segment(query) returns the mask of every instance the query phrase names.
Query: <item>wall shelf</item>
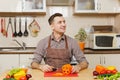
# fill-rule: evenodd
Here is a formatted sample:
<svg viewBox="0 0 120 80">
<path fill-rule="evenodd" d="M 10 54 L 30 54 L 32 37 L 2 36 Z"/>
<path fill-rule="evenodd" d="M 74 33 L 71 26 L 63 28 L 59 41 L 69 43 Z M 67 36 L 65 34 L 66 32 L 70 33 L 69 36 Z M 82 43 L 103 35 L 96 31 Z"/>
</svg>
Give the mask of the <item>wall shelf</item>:
<svg viewBox="0 0 120 80">
<path fill-rule="evenodd" d="M 47 14 L 44 12 L 0 12 L 0 17 L 10 17 L 23 16 L 39 16 Z"/>
<path fill-rule="evenodd" d="M 111 12 L 83 12 L 79 13 L 74 13 L 74 15 L 84 15 L 82 16 L 86 15 L 90 16 L 89 15 L 91 16 L 92 15 L 96 16 L 94 15 L 98 15 L 103 16 L 101 15 L 105 16 L 103 15 L 108 16 L 116 16 L 120 14 L 120 12 L 116 13 L 111 13 L 113 12 L 109 13 Z"/>
</svg>

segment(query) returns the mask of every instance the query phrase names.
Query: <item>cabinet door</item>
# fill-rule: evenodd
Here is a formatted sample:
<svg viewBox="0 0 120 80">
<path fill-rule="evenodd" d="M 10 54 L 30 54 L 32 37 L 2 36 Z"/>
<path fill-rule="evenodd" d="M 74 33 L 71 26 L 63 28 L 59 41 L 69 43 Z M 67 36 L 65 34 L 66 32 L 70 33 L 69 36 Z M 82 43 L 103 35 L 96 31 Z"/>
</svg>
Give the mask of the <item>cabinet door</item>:
<svg viewBox="0 0 120 80">
<path fill-rule="evenodd" d="M 4 72 L 6 70 L 13 68 L 19 67 L 19 54 L 0 54 L 0 73 Z"/>
<path fill-rule="evenodd" d="M 118 12 L 119 6 L 119 0 L 98 0 L 98 5 L 97 3 L 99 12 L 103 12 L 110 13 Z"/>
<path fill-rule="evenodd" d="M 104 54 L 105 60 L 105 65 L 108 66 L 112 66 L 110 65 L 115 66 L 116 66 L 116 67 L 120 72 L 120 61 L 119 63 L 120 59 L 120 54 Z"/>
<path fill-rule="evenodd" d="M 46 0 L 22 0 L 23 13 L 24 12 L 46 12 Z"/>
<path fill-rule="evenodd" d="M 89 13 L 90 12 L 96 12 L 97 10 L 97 0 L 75 0 L 75 13 L 80 13 L 85 12 Z"/>
<path fill-rule="evenodd" d="M 30 67 L 31 65 L 32 59 L 33 61 L 34 55 L 32 54 L 20 54 L 20 67 Z M 43 59 L 41 63 L 41 64 L 45 64 Z"/>
<path fill-rule="evenodd" d="M 22 11 L 22 2 L 21 1 L 23 0 L 1 0 L 0 3 L 0 12 L 17 12 L 15 11 L 19 12 Z"/>
<path fill-rule="evenodd" d="M 20 67 L 26 66 L 24 67 L 30 67 L 33 57 L 33 54 L 20 54 Z"/>
<path fill-rule="evenodd" d="M 101 55 L 99 54 L 85 54 L 85 56 L 87 60 L 89 63 L 89 68 L 95 68 L 96 65 L 101 64 L 102 64 L 101 57 Z"/>
</svg>

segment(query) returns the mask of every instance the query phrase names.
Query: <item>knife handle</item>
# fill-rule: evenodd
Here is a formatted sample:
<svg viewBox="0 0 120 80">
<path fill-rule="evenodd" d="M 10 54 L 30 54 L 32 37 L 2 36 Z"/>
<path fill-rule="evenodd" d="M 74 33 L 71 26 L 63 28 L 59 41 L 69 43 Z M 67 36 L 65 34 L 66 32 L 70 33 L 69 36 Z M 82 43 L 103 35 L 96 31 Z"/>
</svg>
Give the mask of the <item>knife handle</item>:
<svg viewBox="0 0 120 80">
<path fill-rule="evenodd" d="M 52 68 L 52 71 L 56 71 L 57 69 L 56 68 Z"/>
</svg>

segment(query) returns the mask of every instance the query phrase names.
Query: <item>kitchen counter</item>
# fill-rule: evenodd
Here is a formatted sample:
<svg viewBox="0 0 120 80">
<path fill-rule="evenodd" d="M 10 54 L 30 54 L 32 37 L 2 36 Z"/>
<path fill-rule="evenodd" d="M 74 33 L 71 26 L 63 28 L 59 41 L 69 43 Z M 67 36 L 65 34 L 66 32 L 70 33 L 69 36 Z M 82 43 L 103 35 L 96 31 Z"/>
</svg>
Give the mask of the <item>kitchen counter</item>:
<svg viewBox="0 0 120 80">
<path fill-rule="evenodd" d="M 120 54 L 120 49 L 114 49 L 102 50 L 95 50 L 89 49 L 85 49 L 84 53 L 87 54 Z"/>
<path fill-rule="evenodd" d="M 95 50 L 89 49 L 85 49 L 84 52 L 84 54 L 120 54 L 120 49 L 116 50 L 118 49 L 114 50 L 115 49 L 111 50 L 113 49 L 107 50 Z M 10 50 L 0 51 L 0 54 L 33 54 L 33 53 L 35 49 L 34 47 L 34 49 L 30 49 L 22 50 Z"/>
<path fill-rule="evenodd" d="M 33 54 L 33 53 L 35 50 L 35 48 L 28 48 L 24 50 L 22 49 L 0 49 L 0 54 Z"/>
<path fill-rule="evenodd" d="M 0 54 L 33 54 L 34 51 L 0 51 Z"/>
<path fill-rule="evenodd" d="M 32 76 L 33 77 L 29 80 L 99 80 L 97 79 L 93 79 L 92 72 L 94 71 L 91 69 L 86 69 L 79 72 L 78 77 L 44 77 L 44 73 L 39 70 L 33 69 L 29 69 L 28 71 Z M 0 75 L 0 80 L 2 80 L 4 78 L 8 71 Z"/>
</svg>

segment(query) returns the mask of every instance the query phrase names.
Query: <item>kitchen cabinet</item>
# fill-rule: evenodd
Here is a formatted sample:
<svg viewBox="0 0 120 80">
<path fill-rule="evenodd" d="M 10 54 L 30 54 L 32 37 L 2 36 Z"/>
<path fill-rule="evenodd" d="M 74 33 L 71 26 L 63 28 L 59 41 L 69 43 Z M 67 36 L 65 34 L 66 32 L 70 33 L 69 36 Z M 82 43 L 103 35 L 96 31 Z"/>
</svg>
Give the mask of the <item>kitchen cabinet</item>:
<svg viewBox="0 0 120 80">
<path fill-rule="evenodd" d="M 34 5 L 34 7 L 31 7 L 31 1 L 30 3 L 31 0 L 15 0 L 9 1 L 11 0 L 7 1 L 9 0 L 4 0 L 0 2 L 0 16 L 3 17 L 8 17 L 23 16 L 35 16 L 44 15 L 46 12 L 46 0 L 32 0 L 32 5 L 33 3 Z M 33 1 L 42 1 L 42 3 L 36 2 L 38 3 L 34 2 Z"/>
<path fill-rule="evenodd" d="M 92 12 L 93 13 L 97 11 L 97 0 L 75 0 L 75 13 L 89 13 L 87 12 L 91 13 Z"/>
<path fill-rule="evenodd" d="M 22 10 L 22 0 L 0 0 L 0 12 L 21 12 Z"/>
<path fill-rule="evenodd" d="M 4 71 L 12 68 L 19 67 L 19 54 L 0 54 L 0 73 L 4 72 Z"/>
<path fill-rule="evenodd" d="M 99 13 L 103 14 L 104 12 L 104 14 L 119 13 L 120 11 L 120 1 L 118 0 L 75 0 L 75 13 Z"/>
<path fill-rule="evenodd" d="M 85 54 L 86 57 L 89 63 L 89 68 L 95 68 L 96 65 L 100 64 L 104 66 L 108 66 L 113 65 L 111 66 L 116 66 L 117 69 L 120 70 L 120 63 L 117 61 L 120 61 L 120 54 Z"/>
<path fill-rule="evenodd" d="M 102 13 L 116 13 L 120 12 L 119 7 L 120 9 L 120 1 L 118 0 L 98 0 L 97 4 L 98 8 L 98 11 Z"/>
<path fill-rule="evenodd" d="M 85 56 L 87 60 L 89 63 L 89 68 L 96 68 L 94 67 L 98 64 L 102 64 L 101 59 L 101 55 L 99 54 L 85 54 Z"/>
<path fill-rule="evenodd" d="M 30 67 L 33 57 L 33 54 L 20 54 L 20 67 L 26 66 L 24 67 Z"/>
<path fill-rule="evenodd" d="M 32 59 L 33 61 L 34 55 L 32 54 L 20 54 L 20 67 L 25 67 L 23 66 L 28 67 L 32 66 L 31 65 Z M 44 64 L 44 61 L 42 60 L 41 64 Z"/>
<path fill-rule="evenodd" d="M 29 0 L 22 0 L 22 11 L 25 12 L 46 12 L 46 0 L 31 0 L 33 1 Z"/>
</svg>

